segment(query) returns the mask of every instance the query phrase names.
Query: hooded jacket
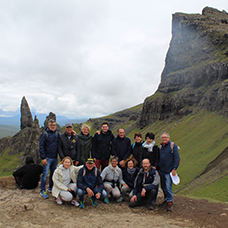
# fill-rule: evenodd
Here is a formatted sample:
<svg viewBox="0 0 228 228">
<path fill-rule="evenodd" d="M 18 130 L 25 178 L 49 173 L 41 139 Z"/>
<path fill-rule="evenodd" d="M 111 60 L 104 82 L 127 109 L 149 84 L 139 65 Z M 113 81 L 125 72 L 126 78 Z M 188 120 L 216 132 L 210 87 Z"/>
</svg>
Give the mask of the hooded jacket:
<svg viewBox="0 0 228 228">
<path fill-rule="evenodd" d="M 43 171 L 43 167 L 40 165 L 35 164 L 32 157 L 30 156 L 29 156 L 26 158 L 25 165 L 14 172 L 12 176 L 21 178 L 23 188 L 28 189 L 32 189 L 37 187 L 40 179 L 40 176 Z"/>
<path fill-rule="evenodd" d="M 56 131 L 51 131 L 48 127 L 45 132 L 41 135 L 39 146 L 39 148 L 40 156 L 42 160 L 47 158 L 57 158 L 58 149 L 58 145 L 59 133 L 55 130 Z"/>
</svg>

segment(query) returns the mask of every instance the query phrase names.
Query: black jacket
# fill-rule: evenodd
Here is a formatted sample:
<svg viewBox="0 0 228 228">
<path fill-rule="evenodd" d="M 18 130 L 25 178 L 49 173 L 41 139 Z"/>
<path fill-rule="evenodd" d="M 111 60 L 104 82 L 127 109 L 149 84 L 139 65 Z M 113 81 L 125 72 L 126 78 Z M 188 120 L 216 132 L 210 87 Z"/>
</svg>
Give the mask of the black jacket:
<svg viewBox="0 0 228 228">
<path fill-rule="evenodd" d="M 143 148 L 142 153 L 142 159 L 141 161 L 146 158 L 148 158 L 150 160 L 151 166 L 155 166 L 156 168 L 158 167 L 159 159 L 159 149 L 157 145 L 154 145 L 153 148 L 152 152 L 148 152 L 148 149 L 147 148 Z"/>
<path fill-rule="evenodd" d="M 131 149 L 132 147 L 132 154 L 137 161 L 138 162 L 137 167 L 141 168 L 139 167 L 141 167 L 142 159 L 143 148 L 142 147 L 143 141 L 139 142 L 141 143 L 133 143 Z"/>
<path fill-rule="evenodd" d="M 80 155 L 80 146 L 78 138 L 78 136 L 72 133 L 69 139 L 68 136 L 66 132 L 62 134 L 61 134 L 59 139 L 58 148 L 58 152 L 61 159 L 62 159 L 67 156 L 68 156 L 74 161 L 79 161 Z"/>
<path fill-rule="evenodd" d="M 14 177 L 18 177 L 21 179 L 23 188 L 28 189 L 33 189 L 37 187 L 40 179 L 40 176 L 43 171 L 43 167 L 40 165 L 35 164 L 32 158 L 31 157 L 27 157 L 26 160 L 26 165 L 25 165 L 14 172 L 13 175 Z"/>
<path fill-rule="evenodd" d="M 139 171 L 139 169 L 140 168 L 136 167 L 136 170 L 134 174 L 129 174 L 127 170 L 127 168 L 123 169 L 122 173 L 123 175 L 123 179 L 126 184 L 131 188 L 133 189 L 134 187 L 134 182 L 137 175 Z"/>
<path fill-rule="evenodd" d="M 122 138 L 121 138 L 118 136 L 113 140 L 112 145 L 112 155 L 114 155 L 118 157 L 118 161 L 120 162 L 121 160 L 125 160 L 130 156 L 131 152 L 131 143 L 130 139 L 126 137 Z"/>
<path fill-rule="evenodd" d="M 97 133 L 94 135 L 92 149 L 92 157 L 97 159 L 100 160 L 104 161 L 109 159 L 110 158 L 111 150 L 111 144 L 114 137 L 111 131 L 109 130 L 105 133 L 107 134 L 103 134 L 102 131 L 98 135 Z"/>
<path fill-rule="evenodd" d="M 160 182 L 160 178 L 158 173 L 157 170 L 154 169 L 153 170 L 151 166 L 148 172 L 149 173 L 145 173 L 143 168 L 141 168 L 137 176 L 135 181 L 135 185 L 133 193 L 133 195 L 136 195 L 142 191 L 142 187 L 143 188 L 147 191 L 154 189 L 158 190 L 159 182 Z M 145 179 L 145 174 L 147 174 L 146 177 Z"/>
</svg>

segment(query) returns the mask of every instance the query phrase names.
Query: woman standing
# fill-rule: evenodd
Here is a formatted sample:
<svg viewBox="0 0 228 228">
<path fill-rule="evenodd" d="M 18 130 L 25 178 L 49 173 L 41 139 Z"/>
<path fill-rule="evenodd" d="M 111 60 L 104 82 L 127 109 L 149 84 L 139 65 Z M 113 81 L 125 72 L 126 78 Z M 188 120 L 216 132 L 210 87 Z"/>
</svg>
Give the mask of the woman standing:
<svg viewBox="0 0 228 228">
<path fill-rule="evenodd" d="M 137 163 L 137 167 L 141 168 L 139 167 L 141 167 L 142 159 L 143 148 L 142 145 L 144 142 L 142 139 L 142 137 L 141 133 L 135 133 L 134 136 L 135 141 L 132 145 L 132 154 L 137 161 L 138 165 Z"/>
<path fill-rule="evenodd" d="M 81 131 L 79 135 L 78 136 L 79 141 L 80 145 L 80 154 L 79 165 L 84 165 L 88 158 L 92 156 L 89 155 L 91 155 L 92 141 L 93 137 L 90 134 L 91 129 L 89 125 L 83 124 L 81 127 Z"/>
<path fill-rule="evenodd" d="M 106 190 L 107 194 L 112 193 L 112 196 L 115 198 L 119 198 L 121 195 L 119 188 L 119 184 L 123 184 L 122 185 L 127 187 L 127 186 L 123 180 L 122 177 L 122 173 L 121 169 L 117 166 L 118 162 L 118 158 L 114 156 L 112 156 L 111 159 L 111 163 L 102 171 L 101 175 L 104 185 L 104 189 Z M 107 195 L 104 200 L 105 203 L 109 203 L 108 197 Z"/>
<path fill-rule="evenodd" d="M 79 206 L 79 204 L 76 200 L 76 194 L 77 190 L 76 181 L 76 175 L 78 172 L 83 166 L 73 166 L 73 162 L 71 158 L 67 156 L 68 157 L 63 158 L 59 165 L 54 172 L 53 177 L 53 184 L 52 194 L 57 200 L 57 204 L 62 204 L 62 200 L 67 202 L 71 201 L 71 205 L 72 204 L 76 206 Z"/>
</svg>

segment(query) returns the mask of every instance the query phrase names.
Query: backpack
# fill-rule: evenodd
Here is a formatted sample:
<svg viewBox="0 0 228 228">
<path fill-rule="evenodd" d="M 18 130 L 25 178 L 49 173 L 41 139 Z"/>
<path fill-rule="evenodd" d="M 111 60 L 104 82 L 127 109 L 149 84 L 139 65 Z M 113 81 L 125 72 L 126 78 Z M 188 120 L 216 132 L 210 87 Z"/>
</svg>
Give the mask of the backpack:
<svg viewBox="0 0 228 228">
<path fill-rule="evenodd" d="M 171 152 L 173 155 L 174 142 L 171 142 L 170 149 L 171 147 Z M 177 144 L 177 146 L 179 152 L 180 148 Z M 160 145 L 160 150 L 162 147 L 162 145 Z"/>
<path fill-rule="evenodd" d="M 82 176 L 84 177 L 86 173 L 86 169 L 84 167 L 83 170 L 83 175 Z M 95 177 L 97 177 L 97 167 L 95 167 Z"/>
</svg>

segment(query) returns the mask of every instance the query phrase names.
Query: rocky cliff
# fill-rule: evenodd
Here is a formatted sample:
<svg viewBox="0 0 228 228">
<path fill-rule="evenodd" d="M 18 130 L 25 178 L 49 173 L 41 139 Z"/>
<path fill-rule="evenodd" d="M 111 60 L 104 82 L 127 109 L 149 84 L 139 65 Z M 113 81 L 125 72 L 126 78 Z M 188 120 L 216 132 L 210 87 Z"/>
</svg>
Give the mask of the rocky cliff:
<svg viewBox="0 0 228 228">
<path fill-rule="evenodd" d="M 228 105 L 228 40 L 228 16 L 227 12 L 223 11 L 222 12 L 212 8 L 207 7 L 203 9 L 202 14 L 194 14 L 174 13 L 172 20 L 172 38 L 165 62 L 165 66 L 161 76 L 161 81 L 155 94 L 145 99 L 141 114 L 138 120 L 138 124 L 141 128 L 158 120 L 162 120 L 168 118 L 180 117 L 204 109 L 211 111 L 217 111 L 224 115 L 227 115 Z"/>
<path fill-rule="evenodd" d="M 7 150 L 7 156 L 15 156 L 20 157 L 20 163 L 16 165 L 20 166 L 24 165 L 25 160 L 28 155 L 33 157 L 34 161 L 38 164 L 40 163 L 39 147 L 39 143 L 40 137 L 43 132 L 47 128 L 49 119 L 54 119 L 56 122 L 56 116 L 54 113 L 50 112 L 46 119 L 44 123 L 44 127 L 40 127 L 39 125 L 39 121 L 35 115 L 35 117 L 33 121 L 32 117 L 28 103 L 25 97 L 23 97 L 21 103 L 21 130 L 12 137 L 7 137 L 0 140 L 0 154 L 6 152 Z M 61 128 L 57 123 L 57 129 L 60 133 L 61 132 Z"/>
</svg>

